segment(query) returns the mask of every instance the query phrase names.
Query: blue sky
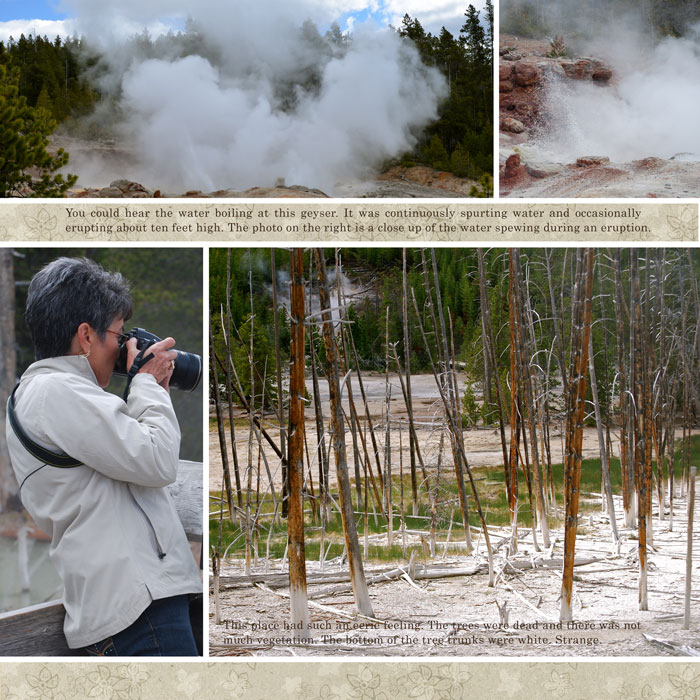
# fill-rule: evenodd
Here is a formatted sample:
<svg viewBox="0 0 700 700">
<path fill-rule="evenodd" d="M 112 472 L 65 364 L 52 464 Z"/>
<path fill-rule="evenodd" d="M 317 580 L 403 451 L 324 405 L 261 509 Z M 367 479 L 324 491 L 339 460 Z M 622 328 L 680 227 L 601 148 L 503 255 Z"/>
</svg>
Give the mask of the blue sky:
<svg viewBox="0 0 700 700">
<path fill-rule="evenodd" d="M 0 21 L 6 21 L 20 19 L 42 19 L 53 20 L 65 18 L 65 13 L 57 12 L 55 9 L 56 3 L 39 0 L 0 0 Z"/>
</svg>

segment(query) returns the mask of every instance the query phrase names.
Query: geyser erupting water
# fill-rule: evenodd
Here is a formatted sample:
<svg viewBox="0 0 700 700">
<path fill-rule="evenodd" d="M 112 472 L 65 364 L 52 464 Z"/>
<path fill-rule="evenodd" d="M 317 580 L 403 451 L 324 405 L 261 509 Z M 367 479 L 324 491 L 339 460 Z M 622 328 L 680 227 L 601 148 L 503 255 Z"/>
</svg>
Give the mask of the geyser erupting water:
<svg viewBox="0 0 700 700">
<path fill-rule="evenodd" d="M 537 148 L 546 159 L 557 162 L 571 162 L 583 155 L 602 155 L 620 163 L 651 156 L 700 161 L 700 130 L 696 121 L 700 102 L 700 36 L 696 29 L 684 38 L 666 38 L 654 45 L 648 40 L 625 41 L 618 37 L 590 50 L 592 56 L 602 56 L 613 70 L 614 76 L 609 87 L 600 87 L 590 82 L 553 78 L 548 89 L 544 109 L 552 117 L 551 122 L 537 140 Z"/>
<path fill-rule="evenodd" d="M 278 180 L 333 191 L 335 184 L 370 177 L 384 160 L 412 148 L 421 130 L 437 116 L 437 105 L 448 89 L 438 71 L 423 65 L 414 46 L 390 29 L 364 25 L 356 27 L 348 42 L 337 31 L 334 38 L 320 35 L 315 25 L 302 19 L 315 14 L 314 21 L 327 22 L 329 18 L 319 13 L 320 4 L 235 3 L 219 0 L 183 7 L 182 17 L 188 12 L 187 31 L 181 36 L 161 37 L 149 42 L 120 42 L 104 34 L 104 26 L 122 26 L 137 19 L 145 26 L 158 13 L 174 16 L 173 2 L 165 7 L 128 0 L 106 8 L 84 0 L 70 2 L 79 15 L 87 40 L 98 43 L 105 58 L 99 83 L 111 112 L 120 114 L 117 130 L 122 145 L 138 154 L 129 172 L 111 173 L 170 191 L 232 189 L 274 185 Z M 80 171 L 80 162 L 74 158 L 71 167 Z"/>
</svg>

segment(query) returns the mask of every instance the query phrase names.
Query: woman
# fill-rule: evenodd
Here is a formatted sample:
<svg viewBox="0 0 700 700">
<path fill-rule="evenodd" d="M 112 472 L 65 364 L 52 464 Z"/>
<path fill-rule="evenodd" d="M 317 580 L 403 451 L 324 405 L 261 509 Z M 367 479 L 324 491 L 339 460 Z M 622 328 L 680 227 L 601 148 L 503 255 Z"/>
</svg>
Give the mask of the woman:
<svg viewBox="0 0 700 700">
<path fill-rule="evenodd" d="M 172 337 L 148 348 L 153 357 L 143 364 L 132 379 L 127 401 L 105 391 L 120 352 L 120 337 L 133 309 L 127 281 L 118 273 L 109 273 L 90 260 L 59 258 L 35 274 L 28 289 L 26 316 L 38 360 L 25 371 L 12 397 L 16 426 L 7 428 L 9 450 L 25 508 L 52 539 L 50 555 L 64 585 L 65 633 L 69 648 L 85 648 L 88 653 L 98 655 L 190 656 L 197 652 L 189 620 L 188 594 L 200 592 L 203 585 L 167 487 L 175 481 L 179 460 L 180 431 L 168 391 L 176 354 Z M 127 369 L 137 355 L 136 338 L 127 342 Z"/>
</svg>

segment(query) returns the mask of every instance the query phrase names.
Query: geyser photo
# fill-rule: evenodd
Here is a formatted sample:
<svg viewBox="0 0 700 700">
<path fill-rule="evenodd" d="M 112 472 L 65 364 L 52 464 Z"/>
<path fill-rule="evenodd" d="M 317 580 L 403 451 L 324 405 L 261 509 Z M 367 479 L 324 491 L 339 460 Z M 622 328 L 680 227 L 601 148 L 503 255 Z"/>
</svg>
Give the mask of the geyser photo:
<svg viewBox="0 0 700 700">
<path fill-rule="evenodd" d="M 12 15 L 16 4 L 0 10 L 0 102 L 12 117 L 2 121 L 8 137 L 37 141 L 37 148 L 18 148 L 0 170 L 0 196 L 139 197 L 178 196 L 265 197 L 483 197 L 492 195 L 492 126 L 493 7 L 490 0 L 469 5 L 453 0 L 428 0 L 422 3 L 310 0 L 290 4 L 272 0 L 254 4 L 159 2 L 63 0 L 57 8 L 47 2 L 23 3 L 24 19 Z"/>
<path fill-rule="evenodd" d="M 501 196 L 540 197 L 697 197 L 700 193 L 700 136 L 694 116 L 700 103 L 700 5 L 694 0 L 634 2 L 623 0 L 604 2 L 600 0 L 556 0 L 547 4 L 534 0 L 504 0 L 500 7 L 500 192 Z"/>
</svg>

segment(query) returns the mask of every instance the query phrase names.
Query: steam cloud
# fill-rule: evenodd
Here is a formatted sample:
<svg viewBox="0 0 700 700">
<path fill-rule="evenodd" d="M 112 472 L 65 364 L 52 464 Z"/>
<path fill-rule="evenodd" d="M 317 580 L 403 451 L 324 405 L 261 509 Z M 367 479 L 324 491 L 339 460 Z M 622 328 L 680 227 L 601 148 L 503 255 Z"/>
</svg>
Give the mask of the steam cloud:
<svg viewBox="0 0 700 700">
<path fill-rule="evenodd" d="M 615 40 L 587 47 L 591 55 L 603 57 L 614 72 L 612 85 L 600 88 L 589 81 L 577 81 L 553 78 L 548 89 L 544 108 L 553 117 L 546 133 L 541 133 L 536 146 L 549 161 L 570 162 L 583 155 L 604 155 L 616 162 L 625 162 L 650 156 L 700 161 L 700 132 L 694 117 L 700 105 L 700 35 L 696 29 L 684 38 L 666 38 L 654 45 L 648 37 L 630 39 L 620 32 Z"/>
<path fill-rule="evenodd" d="M 130 0 L 113 5 L 74 0 L 71 4 L 83 23 L 82 29 L 90 40 L 97 36 L 109 66 L 101 66 L 100 87 L 111 99 L 109 109 L 121 115 L 118 131 L 121 143 L 135 154 L 133 167 L 119 175 L 170 191 L 232 189 L 274 185 L 278 181 L 321 188 L 330 194 L 337 183 L 367 178 L 386 159 L 413 148 L 420 130 L 436 117 L 438 103 L 446 94 L 446 84 L 437 70 L 423 66 L 415 48 L 390 30 L 363 25 L 355 28 L 350 43 L 326 41 L 304 16 L 320 23 L 329 22 L 328 5 L 317 0 L 304 5 L 272 2 L 232 4 L 223 0 L 200 3 L 187 20 L 187 34 L 174 40 L 159 39 L 148 43 L 135 40 L 124 43 L 107 34 L 103 27 L 145 26 L 157 20 L 159 11 L 182 23 L 186 14 L 175 12 L 173 2 L 140 3 Z M 80 163 L 73 159 L 71 165 L 81 173 Z"/>
</svg>

